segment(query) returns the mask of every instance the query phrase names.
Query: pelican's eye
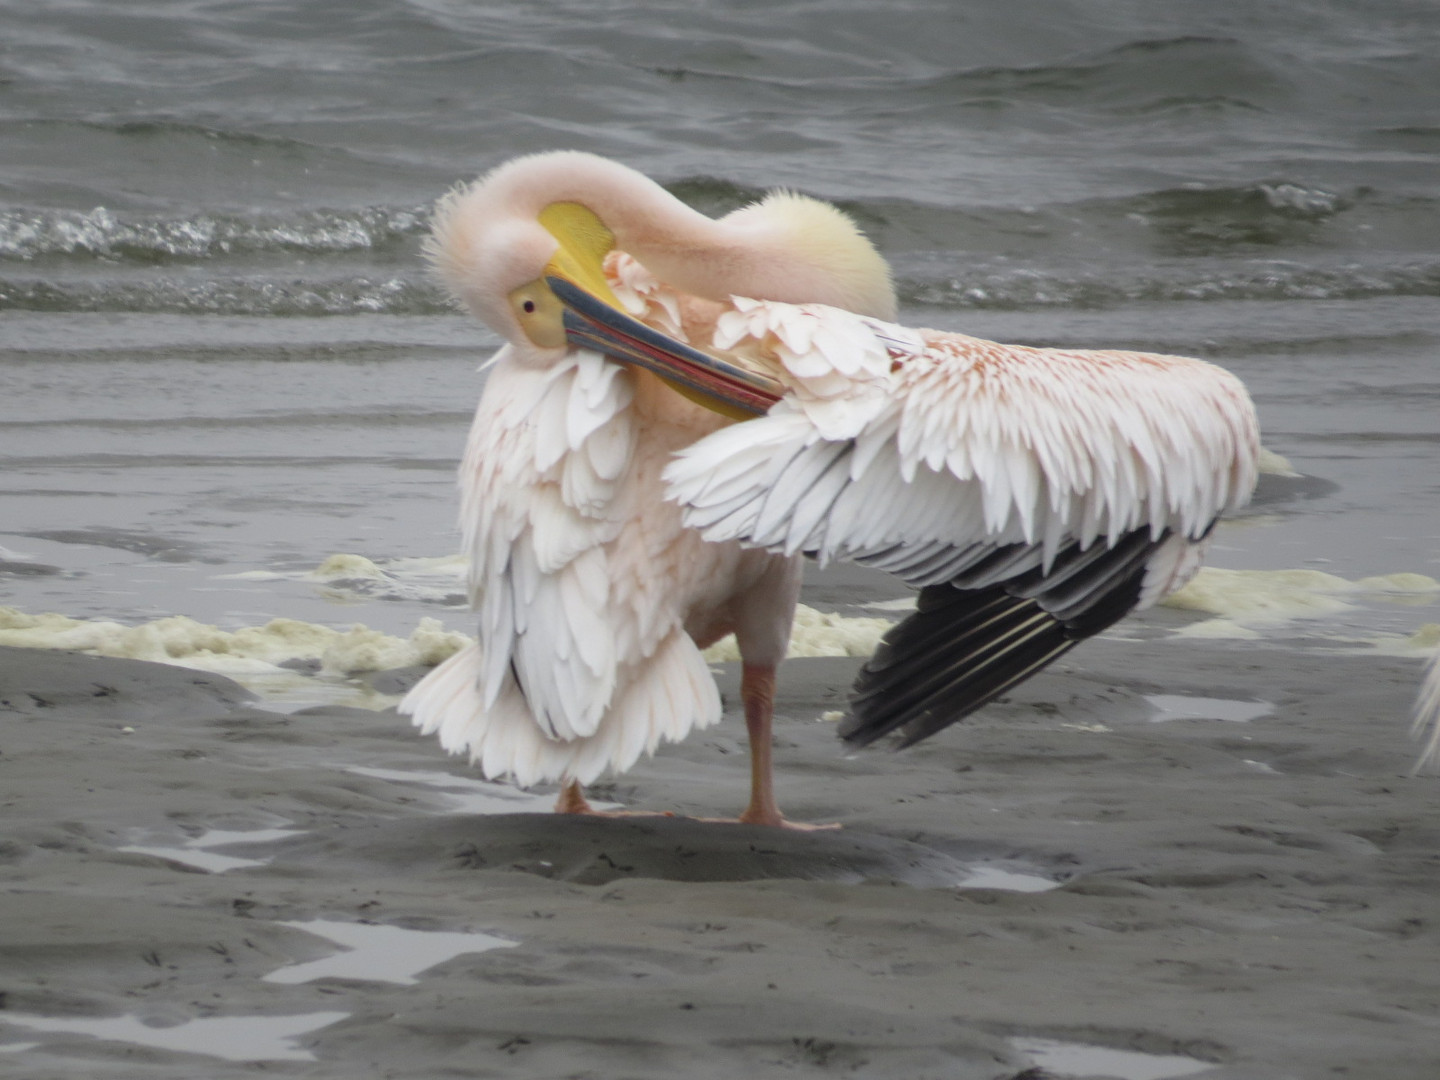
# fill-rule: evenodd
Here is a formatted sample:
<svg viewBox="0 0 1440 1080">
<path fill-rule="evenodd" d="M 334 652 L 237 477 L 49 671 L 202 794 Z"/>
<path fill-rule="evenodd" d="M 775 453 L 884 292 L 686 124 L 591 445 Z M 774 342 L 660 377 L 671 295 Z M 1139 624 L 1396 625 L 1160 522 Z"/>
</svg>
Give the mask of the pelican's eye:
<svg viewBox="0 0 1440 1080">
<path fill-rule="evenodd" d="M 563 307 L 548 286 L 541 281 L 535 281 L 514 290 L 508 296 L 511 311 L 519 325 L 531 342 L 545 348 L 564 347 L 567 343 L 563 323 Z"/>
</svg>

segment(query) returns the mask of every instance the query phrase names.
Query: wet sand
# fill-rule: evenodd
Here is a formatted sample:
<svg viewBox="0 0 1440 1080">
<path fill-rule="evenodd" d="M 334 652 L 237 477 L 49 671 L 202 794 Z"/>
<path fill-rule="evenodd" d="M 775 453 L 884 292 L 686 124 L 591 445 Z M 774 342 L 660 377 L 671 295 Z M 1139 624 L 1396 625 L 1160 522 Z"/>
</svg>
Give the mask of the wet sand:
<svg viewBox="0 0 1440 1080">
<path fill-rule="evenodd" d="M 0 875 L 0 1074 L 30 1078 L 299 1076 L 682 1078 L 838 1076 L 947 1080 L 1098 1075 L 1213 1078 L 1434 1077 L 1440 1036 L 1440 778 L 1407 776 L 1414 752 L 1405 718 L 1422 667 L 1415 661 L 1320 652 L 1303 643 L 1101 639 L 966 723 L 906 752 L 842 752 L 822 712 L 837 708 L 857 660 L 791 660 L 782 673 L 777 759 L 782 804 L 793 818 L 842 824 L 834 833 L 792 834 L 672 818 L 566 819 L 526 811 L 545 805 L 480 783 L 392 713 L 329 707 L 279 715 L 226 679 L 181 668 L 36 650 L 0 649 Z M 732 815 L 743 803 L 747 770 L 733 664 L 722 675 L 728 718 L 598 791 L 629 808 Z M 350 955 L 333 927 L 497 935 L 427 968 L 413 936 Z M 1242 723 L 1213 716 L 1155 722 L 1158 694 L 1270 703 L 1274 711 Z M 1033 1039 L 1126 1051 L 1097 1073 L 1072 1048 L 1044 1058 Z M 416 677 L 407 670 L 375 678 L 388 691 Z M 350 969 L 291 966 L 349 955 Z"/>
</svg>

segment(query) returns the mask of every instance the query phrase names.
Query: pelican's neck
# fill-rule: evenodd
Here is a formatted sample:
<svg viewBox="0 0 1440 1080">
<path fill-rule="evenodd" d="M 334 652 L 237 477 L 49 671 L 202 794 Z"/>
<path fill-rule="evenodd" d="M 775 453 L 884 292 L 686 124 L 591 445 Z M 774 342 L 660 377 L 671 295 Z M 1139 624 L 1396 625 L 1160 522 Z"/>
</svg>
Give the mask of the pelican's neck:
<svg viewBox="0 0 1440 1080">
<path fill-rule="evenodd" d="M 895 318 L 896 305 L 889 267 L 848 218 L 830 205 L 781 193 L 715 221 L 699 214 L 664 192 L 674 215 L 635 215 L 633 206 L 615 207 L 614 231 L 618 247 L 630 253 L 667 285 L 696 296 L 725 303 L 732 295 L 793 303 L 820 303 L 887 320 Z"/>
<path fill-rule="evenodd" d="M 849 219 L 828 204 L 780 193 L 717 221 L 693 210 L 652 180 L 620 164 L 588 154 L 564 151 L 521 159 L 497 170 L 531 205 L 536 215 L 556 203 L 580 203 L 594 211 L 615 236 L 616 246 L 632 255 L 665 283 L 685 293 L 722 302 L 735 295 L 794 303 L 824 303 L 880 318 L 894 318 L 894 298 L 887 265 Z"/>
<path fill-rule="evenodd" d="M 669 251 L 697 253 L 722 247 L 725 241 L 717 222 L 687 206 L 651 179 L 615 162 L 582 152 L 559 151 L 518 158 L 494 170 L 482 183 L 498 193 L 497 202 L 523 207 L 537 219 L 549 208 L 558 204 L 578 203 L 592 210 L 615 236 L 617 246 L 640 258 L 642 252 L 660 259 Z"/>
</svg>

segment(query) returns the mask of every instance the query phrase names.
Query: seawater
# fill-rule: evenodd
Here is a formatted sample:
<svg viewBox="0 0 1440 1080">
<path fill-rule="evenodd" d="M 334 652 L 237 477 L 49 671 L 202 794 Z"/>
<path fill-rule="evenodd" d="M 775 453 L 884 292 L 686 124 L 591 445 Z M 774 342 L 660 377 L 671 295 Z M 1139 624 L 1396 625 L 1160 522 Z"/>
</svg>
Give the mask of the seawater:
<svg viewBox="0 0 1440 1080">
<path fill-rule="evenodd" d="M 447 305 L 418 256 L 430 204 L 448 187 L 518 153 L 568 146 L 609 154 L 644 171 L 705 212 L 722 213 L 780 185 L 833 199 L 857 218 L 896 267 L 905 322 L 1036 344 L 1135 347 L 1211 358 L 1245 378 L 1259 405 L 1266 441 L 1300 476 L 1266 478 L 1252 512 L 1217 531 L 1211 567 L 1247 577 L 1202 577 L 1187 600 L 1199 633 L 1302 633 L 1406 641 L 1440 619 L 1435 589 L 1363 586 L 1399 574 L 1440 578 L 1440 66 L 1440 8 L 1411 0 L 1180 5 L 914 0 L 885 4 L 675 4 L 601 10 L 575 1 L 506 6 L 434 0 L 324 0 L 293 6 L 175 0 L 145 5 L 0 3 L 0 554 L 0 605 L 134 627 L 177 616 L 232 634 L 282 618 L 348 635 L 355 624 L 402 643 L 429 617 L 448 635 L 471 630 L 459 577 L 422 569 L 456 557 L 454 470 L 493 337 Z M 905 591 L 870 575 L 837 571 L 812 576 L 806 602 L 824 614 L 870 617 Z M 386 573 L 316 574 L 333 555 L 361 557 Z"/>
</svg>

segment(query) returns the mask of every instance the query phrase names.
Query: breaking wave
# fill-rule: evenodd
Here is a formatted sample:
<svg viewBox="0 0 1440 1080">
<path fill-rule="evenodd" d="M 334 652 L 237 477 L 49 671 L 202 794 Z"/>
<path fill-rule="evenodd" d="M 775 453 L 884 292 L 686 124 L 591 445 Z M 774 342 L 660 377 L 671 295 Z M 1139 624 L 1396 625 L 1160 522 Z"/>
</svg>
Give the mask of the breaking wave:
<svg viewBox="0 0 1440 1080">
<path fill-rule="evenodd" d="M 1324 300 L 1440 294 L 1440 228 L 1436 200 L 1360 189 L 1342 191 L 1276 178 L 1237 185 L 1186 186 L 1038 207 L 931 205 L 909 199 L 840 201 L 897 264 L 903 303 L 953 308 L 1103 307 L 1139 301 Z M 0 310 L 250 315 L 443 314 L 454 308 L 426 274 L 419 246 L 429 221 L 426 206 L 374 206 L 345 209 L 163 215 L 95 210 L 0 209 Z M 669 185 L 675 194 L 707 214 L 719 216 L 764 194 L 721 177 L 695 175 Z M 1345 255 L 1347 235 L 1386 236 L 1388 249 L 1369 262 Z"/>
<path fill-rule="evenodd" d="M 1111 269 L 1096 272 L 1081 269 L 1069 275 L 1052 270 L 1041 272 L 1012 267 L 978 267 L 941 279 L 901 279 L 899 290 L 902 303 L 946 308 L 1013 309 L 1037 307 L 1103 308 L 1144 301 L 1187 302 L 1249 300 L 1352 300 L 1385 297 L 1440 295 L 1440 261 L 1428 260 L 1397 266 L 1377 267 L 1354 263 L 1331 267 L 1285 262 L 1269 262 L 1238 266 L 1232 263 L 1211 268 L 1178 268 L 1166 276 L 1140 275 L 1127 278 Z"/>
<path fill-rule="evenodd" d="M 398 254 L 413 251 L 428 219 L 428 209 L 371 207 L 345 211 L 315 210 L 286 215 L 201 214 L 177 218 L 114 213 L 102 206 L 88 211 L 58 210 L 0 210 L 0 259 L 26 261 L 57 256 L 149 263 L 174 260 L 202 260 L 257 253 L 324 254 L 394 252 Z"/>
<path fill-rule="evenodd" d="M 444 292 L 424 278 L 417 266 L 416 276 L 383 278 L 359 277 L 319 281 L 286 281 L 269 278 L 222 279 L 196 281 L 167 278 L 86 281 L 24 280 L 0 280 L 0 309 L 48 312 L 132 312 L 165 314 L 307 316 L 370 314 L 423 315 L 454 313 L 455 309 Z"/>
</svg>

